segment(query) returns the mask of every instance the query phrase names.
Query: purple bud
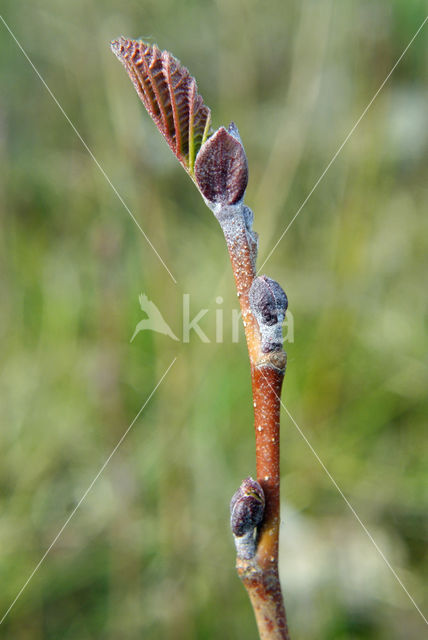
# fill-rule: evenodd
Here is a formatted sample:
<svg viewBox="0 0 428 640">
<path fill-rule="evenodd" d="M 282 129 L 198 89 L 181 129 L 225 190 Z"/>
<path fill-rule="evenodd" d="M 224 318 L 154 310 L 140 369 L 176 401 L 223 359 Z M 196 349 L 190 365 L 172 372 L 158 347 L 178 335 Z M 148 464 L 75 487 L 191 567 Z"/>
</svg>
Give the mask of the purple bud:
<svg viewBox="0 0 428 640">
<path fill-rule="evenodd" d="M 194 168 L 196 183 L 203 196 L 211 203 L 215 204 L 232 205 L 240 201 L 243 197 L 248 181 L 248 166 L 245 152 L 241 143 L 235 136 L 235 128 L 232 135 L 224 127 L 220 127 L 204 144 L 197 155 Z"/>
<path fill-rule="evenodd" d="M 270 326 L 277 324 L 280 316 L 284 317 L 288 306 L 288 302 L 286 294 L 277 282 L 265 276 L 261 276 L 255 278 L 252 284 L 249 295 L 251 308 L 259 323 Z"/>
<path fill-rule="evenodd" d="M 254 279 L 250 289 L 249 296 L 251 310 L 259 325 L 261 344 L 261 350 L 264 354 L 283 350 L 282 324 L 288 305 L 287 297 L 285 293 L 277 282 L 265 276 L 261 276 Z"/>
<path fill-rule="evenodd" d="M 263 489 L 258 482 L 249 477 L 243 481 L 232 498 L 230 506 L 231 516 L 231 525 L 232 531 L 235 536 L 240 537 L 253 532 L 256 527 L 262 522 L 264 513 L 265 501 Z"/>
</svg>

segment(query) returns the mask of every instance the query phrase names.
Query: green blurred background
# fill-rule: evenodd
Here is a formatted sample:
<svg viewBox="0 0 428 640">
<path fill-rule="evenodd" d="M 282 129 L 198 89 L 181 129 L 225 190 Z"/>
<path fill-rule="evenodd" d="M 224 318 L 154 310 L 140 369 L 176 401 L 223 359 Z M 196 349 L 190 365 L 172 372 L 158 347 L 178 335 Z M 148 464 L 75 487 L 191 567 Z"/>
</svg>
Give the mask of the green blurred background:
<svg viewBox="0 0 428 640">
<path fill-rule="evenodd" d="M 426 16 L 424 1 L 315 1 L 252 0 L 182 1 L 2 0 L 0 12 L 177 280 L 172 280 L 2 23 L 0 27 L 0 160 L 1 424 L 0 617 L 5 612 L 175 356 L 175 363 L 0 628 L 0 636 L 9 639 L 245 639 L 257 637 L 249 601 L 234 571 L 234 549 L 228 526 L 228 501 L 243 477 L 255 471 L 248 361 L 242 331 L 238 345 L 231 342 L 231 312 L 238 305 L 224 241 L 214 218 L 145 113 L 126 74 L 109 49 L 109 40 L 119 35 L 144 38 L 172 51 L 194 74 L 216 126 L 236 120 L 248 154 L 251 177 L 245 202 L 255 211 L 255 228 L 260 234 L 260 265 L 292 218 Z M 428 233 L 426 176 L 427 138 L 427 30 L 426 25 L 262 271 L 284 284 L 294 321 L 294 341 L 289 343 L 284 401 L 298 424 L 421 609 L 427 611 L 423 590 L 427 564 L 424 548 L 427 520 L 424 444 L 427 409 L 427 275 Z M 282 500 L 281 574 L 293 639 L 419 639 L 426 636 L 426 624 L 285 412 L 282 429 Z M 211 341 L 204 344 L 193 332 L 188 344 L 148 331 L 129 341 L 143 315 L 137 297 L 143 292 L 154 301 L 178 337 L 182 330 L 182 295 L 189 292 L 192 317 L 202 308 L 210 309 L 199 324 Z M 224 343 L 215 341 L 215 309 L 224 313 Z"/>
</svg>

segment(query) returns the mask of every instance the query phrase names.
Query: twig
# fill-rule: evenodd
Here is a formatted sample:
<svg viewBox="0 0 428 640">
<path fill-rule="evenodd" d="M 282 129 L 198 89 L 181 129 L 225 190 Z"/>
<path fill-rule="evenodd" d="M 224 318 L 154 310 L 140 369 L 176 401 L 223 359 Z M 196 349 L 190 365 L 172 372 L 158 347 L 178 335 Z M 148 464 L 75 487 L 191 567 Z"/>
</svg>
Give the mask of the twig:
<svg viewBox="0 0 428 640">
<path fill-rule="evenodd" d="M 143 103 L 172 150 L 196 184 L 207 205 L 218 219 L 224 234 L 230 257 L 240 304 L 251 366 L 256 442 L 257 482 L 250 477 L 244 480 L 231 501 L 231 525 L 237 551 L 237 571 L 248 592 L 254 611 L 261 640 L 289 640 L 286 618 L 278 572 L 278 548 L 280 517 L 280 470 L 279 457 L 280 397 L 287 357 L 282 348 L 282 325 L 288 304 L 286 296 L 279 284 L 265 276 L 256 277 L 257 235 L 252 229 L 253 213 L 243 202 L 248 180 L 247 158 L 236 126 L 232 122 L 227 129 L 221 127 L 213 133 L 210 127 L 211 113 L 198 93 L 196 83 L 185 67 L 167 51 L 161 51 L 155 46 L 121 37 L 112 43 L 112 50 L 125 67 Z"/>
<path fill-rule="evenodd" d="M 264 514 L 260 523 L 248 517 L 244 504 L 254 501 L 256 489 L 253 484 L 248 491 L 249 478 L 244 481 L 232 500 L 231 509 L 231 518 L 237 551 L 237 571 L 247 590 L 253 607 L 261 640 L 289 639 L 287 624 L 278 571 L 278 558 L 280 515 L 280 398 L 286 363 L 286 355 L 282 349 L 281 326 L 287 305 L 285 296 L 277 284 L 265 277 L 255 278 L 254 268 L 249 267 L 249 256 L 253 258 L 251 267 L 255 262 L 255 256 L 237 222 L 239 215 L 235 211 L 234 218 L 235 233 L 231 234 L 227 228 L 225 233 L 241 307 L 249 354 L 251 369 L 256 447 L 257 480 L 259 501 L 264 497 Z M 245 535 L 254 538 L 253 553 L 243 548 L 241 542 Z M 250 520 L 242 536 L 236 535 L 234 530 L 241 521 Z"/>
</svg>

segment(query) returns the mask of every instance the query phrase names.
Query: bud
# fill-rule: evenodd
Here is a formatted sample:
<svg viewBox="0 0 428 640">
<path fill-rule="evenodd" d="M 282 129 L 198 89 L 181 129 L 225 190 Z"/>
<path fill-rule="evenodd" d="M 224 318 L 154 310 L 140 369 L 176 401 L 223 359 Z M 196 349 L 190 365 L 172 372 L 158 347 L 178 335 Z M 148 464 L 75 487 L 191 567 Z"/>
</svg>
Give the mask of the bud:
<svg viewBox="0 0 428 640">
<path fill-rule="evenodd" d="M 236 126 L 232 123 L 230 127 L 231 134 L 224 127 L 220 127 L 202 146 L 196 158 L 194 170 L 195 178 L 198 187 L 205 199 L 211 204 L 232 205 L 238 203 L 243 197 L 248 181 L 248 166 L 245 151 L 238 137 Z"/>
<path fill-rule="evenodd" d="M 286 294 L 277 282 L 265 276 L 261 276 L 254 279 L 250 289 L 249 296 L 251 310 L 255 317 L 259 326 L 261 338 L 261 348 L 263 353 L 268 353 L 282 350 L 283 337 L 282 336 L 282 325 L 288 305 L 288 300 Z"/>
<path fill-rule="evenodd" d="M 259 483 L 250 477 L 248 477 L 243 482 L 232 498 L 230 506 L 231 514 L 231 526 L 233 534 L 239 538 L 251 532 L 262 522 L 263 518 L 265 503 L 264 493 L 262 488 Z"/>
<path fill-rule="evenodd" d="M 249 295 L 251 308 L 259 323 L 265 325 L 272 326 L 283 320 L 288 306 L 288 302 L 286 294 L 277 282 L 265 276 L 261 276 L 255 278 L 252 284 Z"/>
</svg>

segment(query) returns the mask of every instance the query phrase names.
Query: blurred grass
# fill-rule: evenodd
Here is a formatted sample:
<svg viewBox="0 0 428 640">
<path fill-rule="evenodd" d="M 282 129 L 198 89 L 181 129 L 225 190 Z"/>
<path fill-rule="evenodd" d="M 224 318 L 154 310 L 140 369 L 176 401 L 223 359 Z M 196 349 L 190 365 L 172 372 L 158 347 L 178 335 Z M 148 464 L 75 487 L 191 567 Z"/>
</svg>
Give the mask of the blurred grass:
<svg viewBox="0 0 428 640">
<path fill-rule="evenodd" d="M 0 161 L 1 421 L 1 612 L 2 616 L 175 355 L 176 363 L 3 624 L 0 636 L 19 640 L 110 638 L 256 638 L 252 612 L 234 571 L 234 551 L 228 528 L 228 501 L 242 477 L 254 471 L 249 375 L 244 342 L 231 343 L 231 310 L 237 305 L 224 243 L 216 222 L 142 109 L 127 76 L 109 50 L 108 41 L 119 35 L 150 38 L 179 57 L 195 76 L 216 125 L 236 120 L 248 153 L 251 177 L 246 200 L 254 209 L 261 264 L 425 17 L 423 2 L 291 2 L 248 0 L 129 2 L 44 0 L 32 5 L 5 0 L 1 13 L 178 281 L 174 284 L 8 33 L 0 23 Z M 262 271 L 283 283 L 294 319 L 294 342 L 289 344 L 285 396 L 288 408 L 422 609 L 426 576 L 426 504 L 427 326 L 426 105 L 427 55 L 425 27 Z M 295 638 L 420 639 L 426 626 L 284 412 L 282 440 L 284 518 L 281 568 L 291 629 Z M 194 334 L 188 345 L 145 331 L 129 342 L 141 314 L 137 297 L 143 291 L 155 302 L 177 335 L 181 334 L 182 293 L 191 292 L 191 310 L 210 309 L 200 324 L 212 341 L 204 345 Z M 225 343 L 215 344 L 214 313 L 217 295 L 224 299 Z"/>
</svg>

